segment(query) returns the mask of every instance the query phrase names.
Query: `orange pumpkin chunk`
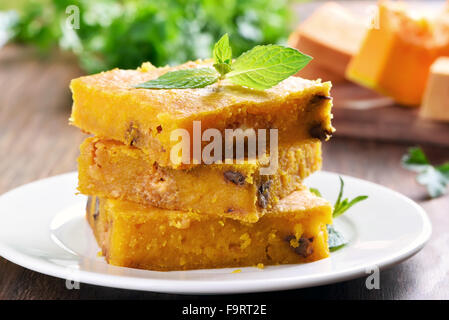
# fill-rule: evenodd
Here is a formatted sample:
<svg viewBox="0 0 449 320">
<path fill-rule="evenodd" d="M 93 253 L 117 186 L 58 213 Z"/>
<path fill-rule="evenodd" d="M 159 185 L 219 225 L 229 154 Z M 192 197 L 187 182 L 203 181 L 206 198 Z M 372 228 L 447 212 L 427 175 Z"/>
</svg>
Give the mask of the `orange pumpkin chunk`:
<svg viewBox="0 0 449 320">
<path fill-rule="evenodd" d="M 397 103 L 408 106 L 419 106 L 422 100 L 431 64 L 440 56 L 449 55 L 449 24 L 445 16 L 446 12 L 436 19 L 425 17 L 416 18 L 407 8 L 404 3 L 398 2 L 380 1 L 379 6 L 378 26 L 370 28 L 362 44 L 359 52 L 352 58 L 346 72 L 346 77 L 355 82 L 392 97 Z"/>
</svg>

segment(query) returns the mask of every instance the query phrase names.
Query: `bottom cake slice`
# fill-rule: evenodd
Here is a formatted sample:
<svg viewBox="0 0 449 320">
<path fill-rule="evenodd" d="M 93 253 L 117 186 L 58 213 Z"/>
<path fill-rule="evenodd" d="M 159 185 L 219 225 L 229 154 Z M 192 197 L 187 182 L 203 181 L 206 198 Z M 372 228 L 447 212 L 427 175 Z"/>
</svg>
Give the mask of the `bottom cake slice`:
<svg viewBox="0 0 449 320">
<path fill-rule="evenodd" d="M 197 213 L 167 210 L 151 207 L 145 207 L 135 203 L 90 196 L 87 207 L 87 217 L 103 254 L 111 265 L 162 271 L 213 268 L 255 266 L 259 264 L 268 265 L 310 262 L 325 258 L 329 255 L 326 224 L 332 224 L 332 207 L 327 201 L 314 195 L 307 190 L 302 190 L 293 193 L 279 201 L 275 209 L 264 216 L 256 223 L 248 223 L 213 215 L 201 215 Z"/>
</svg>

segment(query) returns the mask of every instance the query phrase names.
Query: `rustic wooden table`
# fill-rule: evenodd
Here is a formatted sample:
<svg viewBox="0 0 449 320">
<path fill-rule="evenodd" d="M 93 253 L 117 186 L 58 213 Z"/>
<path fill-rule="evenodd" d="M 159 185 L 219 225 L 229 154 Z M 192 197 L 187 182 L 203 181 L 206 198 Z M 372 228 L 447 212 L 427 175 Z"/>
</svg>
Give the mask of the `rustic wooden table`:
<svg viewBox="0 0 449 320">
<path fill-rule="evenodd" d="M 33 272 L 0 258 L 0 299 L 115 299 L 119 298 L 148 299 L 225 299 L 229 298 L 320 299 L 449 299 L 449 195 L 429 201 L 424 188 L 415 183 L 413 174 L 401 168 L 399 159 L 410 145 L 359 140 L 335 137 L 324 146 L 324 169 L 361 178 L 381 184 L 398 191 L 420 203 L 429 215 L 433 225 L 433 235 L 427 246 L 414 257 L 381 273 L 380 290 L 367 290 L 363 278 L 331 285 L 312 288 L 271 293 L 231 296 L 184 296 L 114 289 L 82 284 L 79 290 L 67 290 L 63 280 Z M 75 170 L 78 146 L 85 136 L 77 128 L 67 126 L 71 103 L 68 81 L 81 73 L 66 60 L 47 62 L 33 59 L 24 51 L 9 46 L 0 53 L 0 193 L 37 179 Z M 437 163 L 449 159 L 449 148 L 425 146 L 425 150 L 431 159 Z"/>
</svg>

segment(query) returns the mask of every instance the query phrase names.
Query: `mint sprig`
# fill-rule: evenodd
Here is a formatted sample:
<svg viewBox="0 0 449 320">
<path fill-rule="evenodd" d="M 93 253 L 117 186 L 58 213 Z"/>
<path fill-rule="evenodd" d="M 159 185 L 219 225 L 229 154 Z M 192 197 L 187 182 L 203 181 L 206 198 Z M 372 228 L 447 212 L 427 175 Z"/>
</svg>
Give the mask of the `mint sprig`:
<svg viewBox="0 0 449 320">
<path fill-rule="evenodd" d="M 231 72 L 232 54 L 232 49 L 229 44 L 229 37 L 226 33 L 214 46 L 213 52 L 214 66 L 218 73 L 220 73 L 220 78 L 224 78 L 224 74 Z"/>
<path fill-rule="evenodd" d="M 446 193 L 447 193 L 447 186 L 449 183 L 449 161 L 442 164 L 443 165 L 435 166 L 431 165 L 428 159 L 422 149 L 418 147 L 413 147 L 408 150 L 408 153 L 403 156 L 401 161 L 404 168 L 418 173 L 416 179 L 418 183 L 426 187 L 429 195 L 433 198 L 438 197 Z"/>
<path fill-rule="evenodd" d="M 292 48 L 285 47 L 278 45 L 266 45 L 264 46 L 257 46 L 250 50 L 244 53 L 232 64 L 231 71 L 226 77 L 232 82 L 236 84 L 262 90 L 270 88 L 297 72 L 308 64 L 312 58 Z"/>
<path fill-rule="evenodd" d="M 312 58 L 302 53 L 295 49 L 277 45 L 263 45 L 257 46 L 243 54 L 233 61 L 232 58 L 232 51 L 229 41 L 229 37 L 226 33 L 215 45 L 212 53 L 214 61 L 213 68 L 205 68 L 181 70 L 166 73 L 160 77 L 134 86 L 135 88 L 156 89 L 173 89 L 202 88 L 212 84 L 219 80 L 226 79 L 235 84 L 259 90 L 271 88 L 297 72 L 308 64 Z"/>
<path fill-rule="evenodd" d="M 340 184 L 340 188 L 338 196 L 336 201 L 333 207 L 333 218 L 336 218 L 340 216 L 357 203 L 367 199 L 369 197 L 365 195 L 358 196 L 351 200 L 345 197 L 342 201 L 344 189 L 344 183 L 343 179 L 339 176 Z M 335 229 L 334 225 L 327 225 L 328 237 L 328 245 L 331 252 L 335 251 L 345 246 L 348 242 L 345 238 L 342 233 Z M 322 196 L 318 189 L 314 188 L 309 188 L 309 190 L 317 196 Z"/>
<path fill-rule="evenodd" d="M 214 83 L 218 80 L 219 76 L 216 71 L 212 68 L 197 68 L 193 69 L 189 69 L 179 70 L 171 72 L 166 73 L 158 78 L 153 80 L 148 81 L 136 86 L 136 88 L 157 89 L 175 89 L 198 88 L 202 88 L 206 86 Z"/>
</svg>

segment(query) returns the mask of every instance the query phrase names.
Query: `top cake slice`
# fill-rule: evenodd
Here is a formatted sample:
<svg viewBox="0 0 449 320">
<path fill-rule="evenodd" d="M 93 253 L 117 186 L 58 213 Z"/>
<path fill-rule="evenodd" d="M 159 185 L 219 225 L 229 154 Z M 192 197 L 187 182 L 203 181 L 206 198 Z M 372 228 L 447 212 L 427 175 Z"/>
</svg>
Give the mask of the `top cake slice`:
<svg viewBox="0 0 449 320">
<path fill-rule="evenodd" d="M 225 129 L 278 129 L 278 138 L 280 143 L 311 138 L 327 139 L 334 130 L 331 125 L 331 113 L 330 82 L 312 81 L 296 77 L 288 78 L 272 88 L 262 91 L 235 85 L 225 81 L 202 88 L 188 89 L 138 89 L 133 86 L 158 77 L 167 72 L 182 69 L 213 66 L 211 61 L 194 61 L 175 67 L 157 68 L 146 62 L 136 70 L 123 70 L 117 69 L 71 80 L 71 88 L 74 100 L 70 122 L 84 131 L 105 138 L 114 139 L 141 149 L 155 158 L 160 165 L 176 167 L 183 165 L 170 160 L 170 149 L 179 142 L 170 140 L 170 136 L 174 129 L 185 129 L 190 135 L 190 139 L 194 139 L 193 134 L 194 121 L 200 121 L 200 134 L 210 128 L 216 129 L 224 136 Z M 202 146 L 210 143 L 202 141 Z"/>
</svg>

